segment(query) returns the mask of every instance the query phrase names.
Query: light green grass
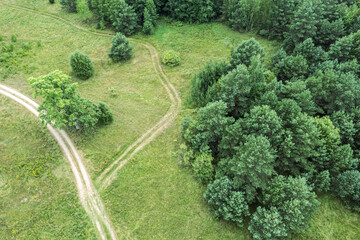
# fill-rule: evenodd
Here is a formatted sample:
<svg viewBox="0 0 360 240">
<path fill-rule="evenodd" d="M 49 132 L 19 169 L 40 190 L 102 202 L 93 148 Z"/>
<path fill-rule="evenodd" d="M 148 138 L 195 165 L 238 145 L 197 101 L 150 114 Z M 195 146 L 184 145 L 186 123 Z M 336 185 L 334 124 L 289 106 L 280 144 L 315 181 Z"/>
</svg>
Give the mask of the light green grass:
<svg viewBox="0 0 360 240">
<path fill-rule="evenodd" d="M 91 135 L 71 134 L 87 160 L 86 164 L 94 177 L 107 165 L 112 161 L 114 156 L 131 143 L 165 113 L 170 103 L 160 83 L 154 79 L 154 73 L 148 52 L 139 45 L 135 45 L 135 56 L 129 63 L 117 65 L 108 65 L 106 54 L 110 45 L 110 39 L 84 33 L 67 26 L 52 19 L 2 7 L 0 11 L 0 30 L 6 30 L 8 36 L 15 28 L 27 40 L 37 40 L 40 36 L 44 44 L 44 50 L 38 52 L 36 58 L 36 74 L 41 75 L 56 68 L 69 73 L 68 57 L 75 47 L 86 53 L 94 60 L 96 72 L 95 77 L 86 82 L 79 81 L 81 91 L 84 96 L 108 103 L 115 113 L 115 122 L 109 126 L 101 128 Z M 195 181 L 188 169 L 180 167 L 174 154 L 178 147 L 180 119 L 189 111 L 185 106 L 174 124 L 154 141 L 140 152 L 125 166 L 120 171 L 118 177 L 109 188 L 101 193 L 102 197 L 118 235 L 123 237 L 124 229 L 130 232 L 132 237 L 140 239 L 249 239 L 247 228 L 241 229 L 227 222 L 214 220 L 212 214 L 202 196 L 206 187 Z M 176 26 L 161 20 L 153 37 L 140 34 L 133 37 L 151 42 L 161 54 L 172 48 L 180 53 L 183 63 L 176 68 L 164 67 L 165 71 L 180 93 L 183 101 L 189 93 L 191 77 L 210 60 L 228 60 L 231 49 L 243 40 L 255 37 L 267 51 L 266 63 L 279 46 L 278 42 L 271 42 L 250 33 L 238 33 L 219 23 Z M 346 210 L 339 201 L 328 196 L 319 198 L 323 203 L 312 221 L 312 227 L 308 232 L 293 239 L 359 239 L 360 233 L 358 227 L 360 223 L 359 215 Z M 77 16 L 60 10 L 59 4 L 51 5 L 44 1 L 37 1 L 35 8 L 57 14 L 82 25 Z M 20 74 L 5 80 L 6 83 L 30 94 L 31 91 L 26 81 L 28 75 Z M 118 92 L 118 97 L 111 97 L 107 87 L 114 87 Z M 7 2 L 27 5 L 23 2 L 34 2 L 30 0 L 12 0 Z M 25 25 L 16 25 L 18 17 Z M 10 20 L 16 27 L 8 26 Z M 31 31 L 27 26 L 33 22 Z"/>
<path fill-rule="evenodd" d="M 62 155 L 58 146 L 49 133 L 41 127 L 40 122 L 24 108 L 7 99 L 1 95 L 0 100 L 0 239 L 95 239 L 95 235 L 93 225 L 79 202 L 76 188 L 69 165 Z M 31 176 L 27 178 L 16 176 L 20 174 L 18 167 L 20 160 L 28 163 L 40 156 L 50 154 L 55 157 L 43 166 L 53 175 L 54 179 L 45 176 L 39 177 Z"/>
</svg>

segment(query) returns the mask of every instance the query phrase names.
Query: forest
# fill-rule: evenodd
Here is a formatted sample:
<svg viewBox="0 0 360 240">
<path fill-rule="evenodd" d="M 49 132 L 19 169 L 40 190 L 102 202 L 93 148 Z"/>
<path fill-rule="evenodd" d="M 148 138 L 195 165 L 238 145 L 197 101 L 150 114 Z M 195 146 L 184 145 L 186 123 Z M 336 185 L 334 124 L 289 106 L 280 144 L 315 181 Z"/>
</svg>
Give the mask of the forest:
<svg viewBox="0 0 360 240">
<path fill-rule="evenodd" d="M 28 147 L 13 154 L 13 149 L 22 149 L 17 146 L 6 148 L 6 135 L 22 133 L 14 124 L 25 116 L 0 117 L 0 122 L 7 130 L 0 134 L 0 158 L 7 159 L 0 169 L 0 187 L 7 186 L 2 179 L 9 178 L 17 191 L 0 190 L 9 199 L 21 190 L 21 179 L 28 184 L 38 178 L 46 182 L 47 189 L 60 178 L 57 170 L 62 158 L 61 152 L 44 132 L 49 124 L 60 132 L 64 129 L 74 141 L 75 147 L 68 143 L 75 159 L 81 156 L 91 177 L 83 176 L 91 181 L 93 192 L 82 200 L 82 190 L 77 181 L 79 203 L 73 191 L 69 201 L 79 210 L 67 209 L 71 214 L 81 216 L 81 222 L 71 217 L 74 227 L 61 233 L 49 229 L 51 237 L 68 239 L 76 231 L 79 239 L 100 238 L 115 239 L 133 235 L 142 239 L 185 239 L 254 239 L 258 240 L 293 239 L 355 239 L 360 236 L 359 230 L 351 228 L 360 222 L 360 0 L 36 0 L 18 1 L 0 1 L 7 10 L 0 16 L 0 82 L 34 97 L 39 104 L 37 111 L 42 124 L 26 123 L 31 131 L 41 128 L 41 134 L 21 143 Z M 16 16 L 8 17 L 5 13 L 11 9 L 37 14 L 48 19 L 35 28 L 44 38 L 21 28 L 20 19 L 14 32 L 7 23 L 9 19 L 15 22 Z M 35 239 L 43 238 L 31 229 L 27 231 L 9 211 L 0 213 L 5 238 L 12 237 L 23 239 L 30 235 Z M 333 222 L 330 228 L 342 222 L 336 207 L 356 220 L 326 236 L 325 219 Z M 99 209 L 108 209 L 109 218 L 105 212 L 93 214 L 85 201 L 96 202 L 92 195 L 99 199 Z M 334 204 L 322 219 L 318 217 L 325 204 Z M 0 112 L 16 112 L 5 108 L 8 102 L 3 101 Z M 32 140 L 38 153 L 30 154 Z M 336 212 L 337 218 L 329 220 L 330 211 Z M 95 221 L 101 221 L 100 227 L 91 226 Z M 182 225 L 174 230 L 171 224 Z M 6 88 L 0 84 L 0 94 Z M 47 144 L 37 142 L 46 138 Z M 0 203 L 5 208 L 7 199 Z M 38 220 L 36 228 L 44 223 Z"/>
</svg>

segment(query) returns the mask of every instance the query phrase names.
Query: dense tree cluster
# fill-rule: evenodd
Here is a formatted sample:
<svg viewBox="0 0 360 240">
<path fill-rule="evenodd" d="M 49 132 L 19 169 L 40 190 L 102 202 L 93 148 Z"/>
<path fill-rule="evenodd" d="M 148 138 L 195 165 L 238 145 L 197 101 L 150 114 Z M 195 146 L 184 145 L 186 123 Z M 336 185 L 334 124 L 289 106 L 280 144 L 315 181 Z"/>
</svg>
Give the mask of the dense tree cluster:
<svg viewBox="0 0 360 240">
<path fill-rule="evenodd" d="M 211 0 L 87 0 L 59 0 L 63 7 L 71 12 L 78 12 L 85 19 L 89 18 L 92 12 L 99 21 L 99 27 L 112 26 L 119 32 L 129 35 L 141 30 L 146 34 L 152 34 L 156 25 L 156 20 L 160 14 L 182 21 L 192 23 L 208 22 L 220 18 L 232 28 L 239 31 L 257 31 L 261 34 L 270 38 L 281 39 L 286 39 L 287 47 L 291 48 L 296 44 L 312 37 L 314 42 L 326 49 L 339 38 L 344 36 L 351 32 L 355 32 L 360 29 L 360 10 L 357 1 L 327 0 Z"/>
<path fill-rule="evenodd" d="M 295 38 L 297 42 L 296 47 L 286 51 L 282 47 L 271 59 L 271 63 L 267 66 L 263 64 L 264 50 L 255 39 L 244 41 L 233 52 L 229 60 L 230 65 L 224 62 L 210 62 L 193 78 L 190 98 L 194 106 L 199 107 L 195 115 L 183 118 L 181 129 L 184 142 L 181 155 L 183 162 L 194 169 L 194 176 L 209 186 L 204 196 L 215 212 L 216 217 L 235 222 L 240 228 L 245 218 L 250 217 L 249 230 L 255 239 L 279 239 L 303 232 L 317 206 L 316 193 L 331 191 L 342 199 L 348 207 L 356 211 L 360 210 L 359 193 L 359 179 L 360 173 L 358 169 L 360 128 L 360 80 L 357 48 L 359 31 L 340 38 L 326 48 L 319 46 L 313 38 Z"/>
</svg>

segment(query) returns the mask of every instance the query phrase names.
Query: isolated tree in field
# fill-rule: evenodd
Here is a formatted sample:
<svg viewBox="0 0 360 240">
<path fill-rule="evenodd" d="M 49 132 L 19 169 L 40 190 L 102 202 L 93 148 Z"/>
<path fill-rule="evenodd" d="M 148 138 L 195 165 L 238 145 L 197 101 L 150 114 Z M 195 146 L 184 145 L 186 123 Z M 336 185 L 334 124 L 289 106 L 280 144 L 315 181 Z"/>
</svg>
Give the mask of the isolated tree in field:
<svg viewBox="0 0 360 240">
<path fill-rule="evenodd" d="M 243 64 L 247 66 L 249 66 L 252 58 L 259 55 L 262 58 L 264 55 L 264 50 L 257 41 L 253 38 L 244 41 L 239 44 L 236 50 L 232 52 L 230 60 L 230 63 L 233 68 L 236 68 L 238 65 Z"/>
<path fill-rule="evenodd" d="M 133 34 L 136 30 L 138 25 L 137 23 L 138 17 L 135 12 L 133 8 L 127 4 L 124 0 L 121 0 L 114 3 L 111 6 L 111 12 L 110 19 L 117 32 L 119 32 L 127 36 Z"/>
<path fill-rule="evenodd" d="M 110 50 L 109 57 L 115 62 L 125 61 L 130 59 L 132 57 L 133 53 L 132 51 L 133 47 L 130 43 L 128 39 L 122 34 L 121 33 L 117 33 L 114 37 L 112 41 L 112 45 Z"/>
<path fill-rule="evenodd" d="M 83 80 L 85 80 L 89 78 L 93 75 L 94 71 L 94 66 L 90 58 L 85 54 L 79 51 L 75 51 L 75 52 L 71 54 L 70 59 L 70 65 L 74 74 L 78 77 Z"/>
<path fill-rule="evenodd" d="M 78 92 L 78 85 L 75 83 L 71 83 L 71 78 L 60 71 L 57 70 L 47 75 L 36 78 L 30 78 L 29 80 L 31 87 L 35 90 L 34 97 L 42 96 L 43 100 L 38 109 L 41 118 L 44 124 L 54 122 L 54 127 L 60 128 L 71 127 L 78 125 L 86 130 L 96 125 L 98 121 L 96 109 L 96 105 L 89 100 L 81 97 Z"/>
</svg>

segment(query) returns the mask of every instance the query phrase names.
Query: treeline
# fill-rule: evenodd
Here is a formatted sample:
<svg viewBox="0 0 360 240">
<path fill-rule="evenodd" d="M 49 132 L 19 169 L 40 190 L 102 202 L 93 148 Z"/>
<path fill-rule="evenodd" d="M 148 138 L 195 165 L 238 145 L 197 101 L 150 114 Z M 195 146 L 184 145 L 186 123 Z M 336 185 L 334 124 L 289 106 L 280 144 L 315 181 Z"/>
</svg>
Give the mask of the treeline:
<svg viewBox="0 0 360 240">
<path fill-rule="evenodd" d="M 233 51 L 228 62 L 209 62 L 193 79 L 190 99 L 193 105 L 199 108 L 193 116 L 187 116 L 182 120 L 181 131 L 183 140 L 180 155 L 183 164 L 192 168 L 195 178 L 208 185 L 204 196 L 214 212 L 216 217 L 231 221 L 242 227 L 245 220 L 249 219 L 249 230 L 254 239 L 276 239 L 291 238 L 294 234 L 301 233 L 307 228 L 313 213 L 319 204 L 316 196 L 320 193 L 329 192 L 342 199 L 347 207 L 360 213 L 360 107 L 360 32 L 357 28 L 357 5 L 352 5 L 354 1 L 325 1 L 315 0 L 291 1 L 268 2 L 283 9 L 276 16 L 287 21 L 277 20 L 281 25 L 273 25 L 270 21 L 267 29 L 262 28 L 268 35 L 285 39 L 283 46 L 272 58 L 269 65 L 264 64 L 265 51 L 255 39 L 244 41 Z M 251 27 L 260 29 L 262 21 L 254 15 L 255 22 Z M 290 16 L 283 10 L 290 6 L 293 10 Z M 326 10 L 325 6 L 334 6 L 333 10 Z"/>
<path fill-rule="evenodd" d="M 284 39 L 291 46 L 310 37 L 318 44 L 326 48 L 338 38 L 360 29 L 360 16 L 359 1 L 355 0 L 195 0 L 191 1 L 185 0 L 59 0 L 63 7 L 72 12 L 77 12 L 85 18 L 95 15 L 99 22 L 98 27 L 112 26 L 119 32 L 129 35 L 141 30 L 148 34 L 153 33 L 158 15 L 164 15 L 182 21 L 192 23 L 201 23 L 220 19 L 234 29 L 238 31 L 255 31 L 264 36 L 274 39 Z"/>
</svg>

